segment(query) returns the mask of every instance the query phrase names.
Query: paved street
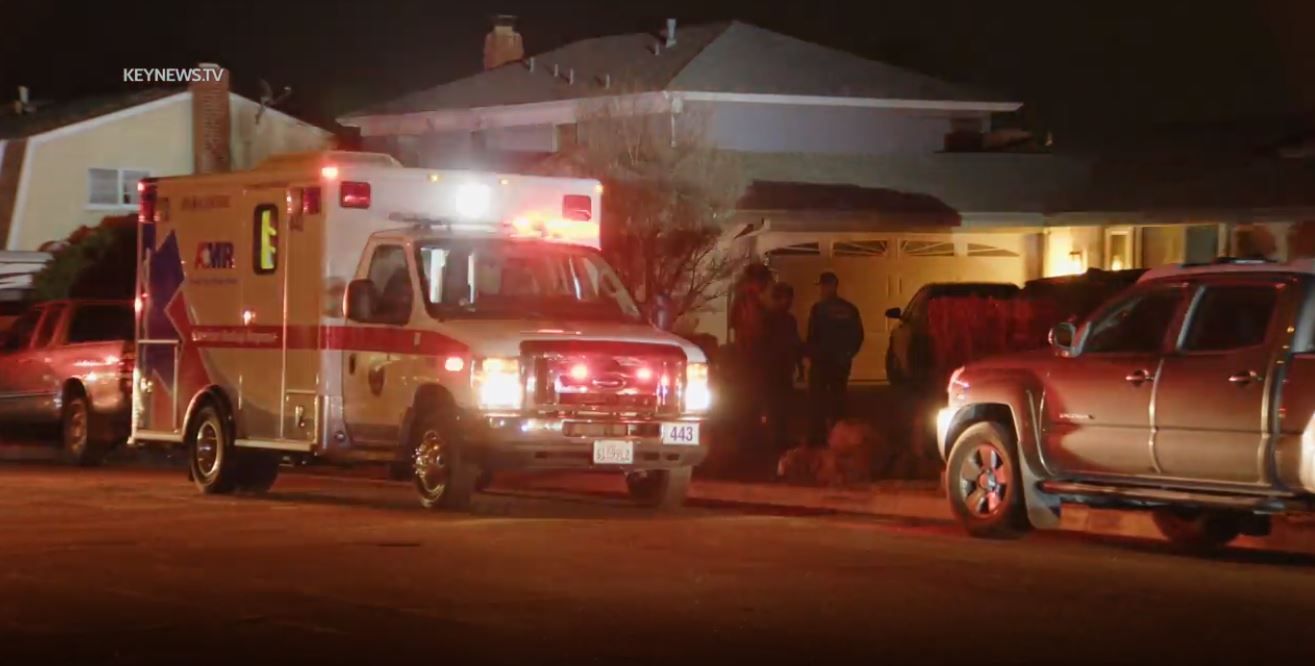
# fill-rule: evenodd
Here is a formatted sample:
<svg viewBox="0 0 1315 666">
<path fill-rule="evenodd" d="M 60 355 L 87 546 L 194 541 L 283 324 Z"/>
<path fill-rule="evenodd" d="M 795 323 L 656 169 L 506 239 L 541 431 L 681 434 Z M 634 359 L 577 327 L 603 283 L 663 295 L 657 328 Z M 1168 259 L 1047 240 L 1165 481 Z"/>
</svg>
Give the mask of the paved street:
<svg viewBox="0 0 1315 666">
<path fill-rule="evenodd" d="M 0 634 L 6 663 L 252 663 L 278 655 L 320 663 L 374 663 L 423 657 L 439 662 L 553 663 L 560 660 L 677 663 L 716 657 L 738 664 L 760 659 L 813 663 L 861 657 L 885 662 L 1217 662 L 1309 657 L 1303 638 L 1315 613 L 1315 559 L 1236 551 L 1212 560 L 1175 556 L 1152 544 L 1045 535 L 1010 544 L 968 540 L 950 526 L 905 524 L 831 515 L 779 515 L 698 508 L 663 516 L 604 499 L 497 493 L 483 496 L 474 515 L 433 514 L 417 509 L 408 485 L 363 479 L 287 473 L 268 497 L 199 497 L 178 471 L 117 468 L 78 470 L 38 462 L 0 464 Z"/>
</svg>

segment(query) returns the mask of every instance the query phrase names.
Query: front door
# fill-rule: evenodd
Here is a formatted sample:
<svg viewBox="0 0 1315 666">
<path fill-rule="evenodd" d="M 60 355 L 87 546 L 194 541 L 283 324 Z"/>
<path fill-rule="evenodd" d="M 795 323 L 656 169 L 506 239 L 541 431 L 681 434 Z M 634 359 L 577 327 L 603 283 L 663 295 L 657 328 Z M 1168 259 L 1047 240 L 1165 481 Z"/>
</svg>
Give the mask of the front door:
<svg viewBox="0 0 1315 666">
<path fill-rule="evenodd" d="M 1181 285 L 1167 285 L 1137 290 L 1096 315 L 1083 333 L 1075 356 L 1056 360 L 1044 380 L 1043 443 L 1047 466 L 1056 474 L 1078 477 L 1127 477 L 1155 474 L 1151 451 L 1151 408 L 1166 340 L 1183 307 L 1185 288 Z"/>
<path fill-rule="evenodd" d="M 378 243 L 367 249 L 368 263 L 362 277 L 370 282 L 373 292 L 373 311 L 366 320 L 349 322 L 343 346 L 343 408 L 349 434 L 354 444 L 378 448 L 393 448 L 400 442 L 403 435 L 401 428 L 405 411 L 410 407 L 412 395 L 408 395 L 409 378 L 405 376 L 407 327 L 411 320 L 415 303 L 414 272 L 410 269 L 405 246 L 391 241 Z"/>
<path fill-rule="evenodd" d="M 1205 285 L 1196 298 L 1186 329 L 1177 350 L 1165 359 L 1156 401 L 1155 456 L 1164 477 L 1201 482 L 1258 484 L 1264 479 L 1265 449 L 1271 430 L 1264 398 L 1273 389 L 1269 377 L 1273 367 L 1273 339 L 1282 332 L 1275 329 L 1287 294 L 1292 291 L 1280 279 L 1252 279 Z"/>
<path fill-rule="evenodd" d="M 267 441 L 278 440 L 282 434 L 284 367 L 285 301 L 287 270 L 287 222 L 284 215 L 286 190 L 270 189 L 248 193 L 245 223 L 250 230 L 252 240 L 250 260 L 243 262 L 239 253 L 237 269 L 243 274 L 241 308 L 237 315 L 242 333 L 240 337 L 242 347 L 238 438 Z"/>
</svg>

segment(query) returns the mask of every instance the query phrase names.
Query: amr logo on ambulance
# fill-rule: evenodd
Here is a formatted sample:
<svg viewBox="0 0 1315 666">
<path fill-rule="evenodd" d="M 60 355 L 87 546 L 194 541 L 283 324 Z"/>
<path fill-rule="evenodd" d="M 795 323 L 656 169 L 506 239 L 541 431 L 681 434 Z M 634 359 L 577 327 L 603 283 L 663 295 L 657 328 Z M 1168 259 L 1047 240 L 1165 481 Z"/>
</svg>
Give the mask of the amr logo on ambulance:
<svg viewBox="0 0 1315 666">
<path fill-rule="evenodd" d="M 203 493 L 267 492 L 288 460 L 387 464 L 395 475 L 412 481 L 423 507 L 459 509 L 468 506 L 483 483 L 500 470 L 570 468 L 623 475 L 634 500 L 659 508 L 682 503 L 693 467 L 707 455 L 705 419 L 712 402 L 707 360 L 695 345 L 651 326 L 599 251 L 602 186 L 595 180 L 404 168 L 388 155 L 319 151 L 275 157 L 248 172 L 144 180 L 141 199 L 137 293 L 137 367 L 134 379 L 133 444 L 185 446 L 193 482 Z M 195 248 L 191 261 L 181 261 L 180 248 Z"/>
</svg>

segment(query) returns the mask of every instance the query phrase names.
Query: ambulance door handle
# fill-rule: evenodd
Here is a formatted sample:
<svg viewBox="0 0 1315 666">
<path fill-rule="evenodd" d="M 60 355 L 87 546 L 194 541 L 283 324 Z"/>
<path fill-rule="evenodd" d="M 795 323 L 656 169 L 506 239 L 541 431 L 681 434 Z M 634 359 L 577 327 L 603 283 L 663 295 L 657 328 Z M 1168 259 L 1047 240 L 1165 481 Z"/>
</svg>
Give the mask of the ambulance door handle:
<svg viewBox="0 0 1315 666">
<path fill-rule="evenodd" d="M 349 374 L 354 374 L 356 370 L 357 361 L 357 357 L 356 353 L 350 353 L 348 359 L 348 364 Z"/>
</svg>

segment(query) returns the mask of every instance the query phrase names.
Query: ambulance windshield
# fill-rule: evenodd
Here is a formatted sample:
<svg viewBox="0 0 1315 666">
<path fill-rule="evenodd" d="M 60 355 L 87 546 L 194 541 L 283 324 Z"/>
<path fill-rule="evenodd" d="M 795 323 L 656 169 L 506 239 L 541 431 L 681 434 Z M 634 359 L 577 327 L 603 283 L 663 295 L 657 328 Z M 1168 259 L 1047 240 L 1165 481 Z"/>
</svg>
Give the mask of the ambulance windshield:
<svg viewBox="0 0 1315 666">
<path fill-rule="evenodd" d="M 502 240 L 449 240 L 419 245 L 418 267 L 428 309 L 432 315 L 442 317 L 479 316 L 487 317 L 562 318 L 640 321 L 640 312 L 623 285 L 598 252 L 584 247 L 548 243 Z"/>
</svg>

